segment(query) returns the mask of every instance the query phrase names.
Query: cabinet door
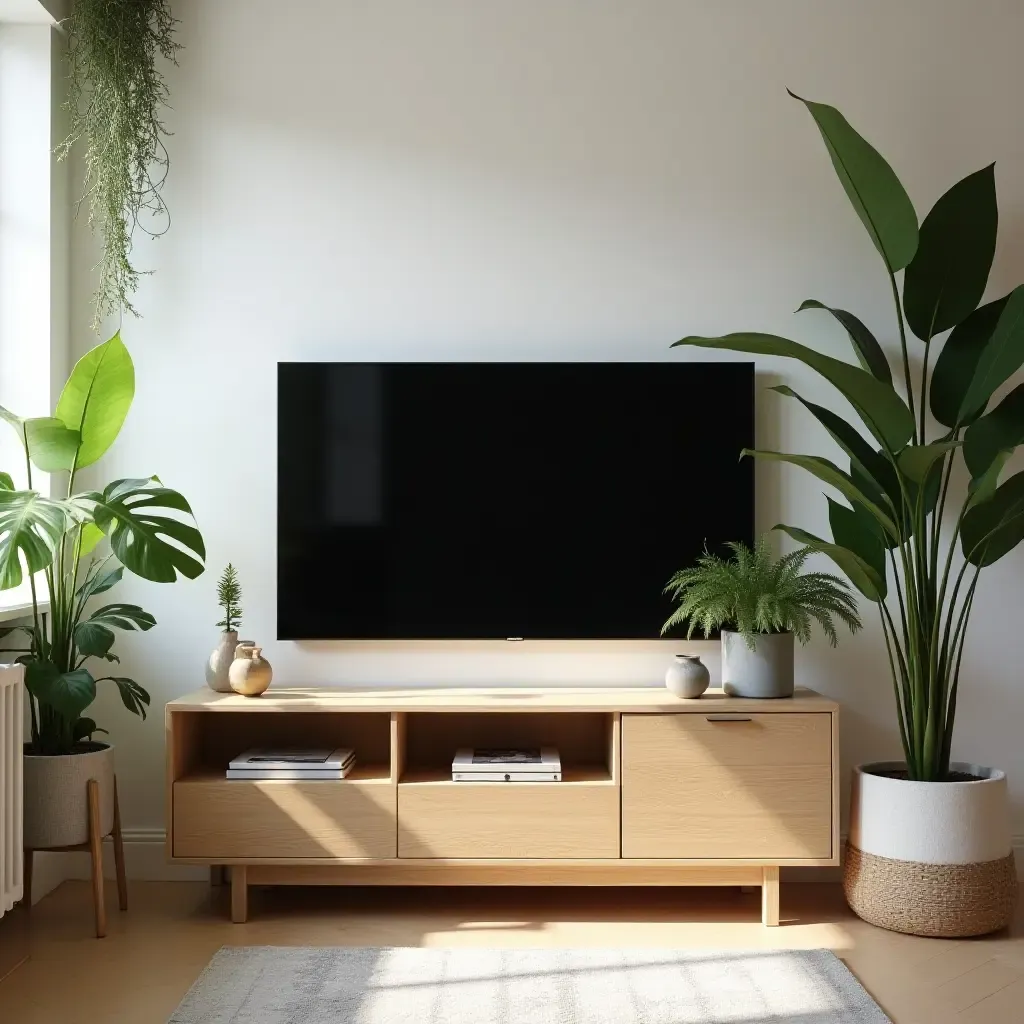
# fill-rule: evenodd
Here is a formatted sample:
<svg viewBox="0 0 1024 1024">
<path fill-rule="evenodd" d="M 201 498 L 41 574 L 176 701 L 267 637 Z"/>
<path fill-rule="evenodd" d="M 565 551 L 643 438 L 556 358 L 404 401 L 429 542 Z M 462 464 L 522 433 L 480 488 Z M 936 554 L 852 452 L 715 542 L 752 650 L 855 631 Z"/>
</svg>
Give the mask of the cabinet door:
<svg viewBox="0 0 1024 1024">
<path fill-rule="evenodd" d="M 625 858 L 828 859 L 832 856 L 832 775 L 831 716 L 827 713 L 774 713 L 733 715 L 688 713 L 659 715 L 623 714 L 622 721 L 622 853 Z"/>
</svg>

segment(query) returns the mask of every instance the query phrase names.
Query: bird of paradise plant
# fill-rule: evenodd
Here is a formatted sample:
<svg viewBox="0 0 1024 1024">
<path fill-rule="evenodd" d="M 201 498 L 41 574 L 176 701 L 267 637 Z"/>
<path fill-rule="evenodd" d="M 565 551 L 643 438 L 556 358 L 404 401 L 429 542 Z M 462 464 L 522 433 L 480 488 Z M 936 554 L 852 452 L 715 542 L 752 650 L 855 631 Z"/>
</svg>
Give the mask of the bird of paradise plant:
<svg viewBox="0 0 1024 1024">
<path fill-rule="evenodd" d="M 999 560 L 1024 539 L 1024 472 L 1000 479 L 1009 457 L 1024 440 L 1024 383 L 995 403 L 996 392 L 1024 365 L 1024 285 L 981 305 L 995 251 L 998 215 L 993 164 L 970 174 L 943 194 L 920 224 L 914 206 L 891 166 L 832 106 L 795 97 L 805 105 L 819 129 L 837 176 L 884 264 L 900 343 L 899 387 L 884 350 L 867 326 L 854 314 L 811 298 L 798 309 L 827 311 L 847 333 L 858 366 L 773 334 L 737 333 L 719 337 L 687 336 L 674 344 L 799 359 L 830 383 L 855 409 L 863 429 L 783 386 L 772 389 L 800 403 L 819 421 L 849 460 L 847 469 L 824 457 L 748 449 L 742 454 L 798 466 L 837 492 L 846 503 L 827 497 L 831 540 L 785 523 L 776 527 L 802 544 L 830 556 L 862 595 L 877 605 L 892 677 L 901 739 L 910 779 L 941 782 L 948 774 L 964 645 L 981 570 Z M 954 468 L 962 460 L 971 479 L 965 494 L 953 499 Z"/>
</svg>

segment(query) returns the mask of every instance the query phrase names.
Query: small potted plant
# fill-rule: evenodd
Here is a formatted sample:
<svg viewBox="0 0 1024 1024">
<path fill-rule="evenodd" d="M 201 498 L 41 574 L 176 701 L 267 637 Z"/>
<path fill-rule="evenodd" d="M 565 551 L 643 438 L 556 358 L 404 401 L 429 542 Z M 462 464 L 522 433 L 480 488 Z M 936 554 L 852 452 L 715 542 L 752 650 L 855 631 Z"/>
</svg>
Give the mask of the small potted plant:
<svg viewBox="0 0 1024 1024">
<path fill-rule="evenodd" d="M 216 624 L 223 629 L 220 642 L 207 661 L 206 670 L 206 680 L 210 688 L 218 692 L 231 693 L 232 689 L 229 680 L 229 672 L 238 644 L 238 628 L 241 623 L 242 608 L 240 604 L 242 597 L 236 569 L 229 562 L 217 583 L 218 601 L 225 616 Z"/>
<path fill-rule="evenodd" d="M 75 491 L 77 473 L 98 461 L 116 440 L 131 405 L 135 390 L 134 365 L 118 334 L 86 353 L 76 364 L 59 398 L 54 416 L 23 419 L 0 407 L 0 416 L 16 430 L 24 451 L 26 488 L 17 488 L 11 475 L 0 472 L 0 590 L 16 588 L 27 576 L 32 596 L 31 624 L 23 628 L 29 639 L 18 660 L 23 665 L 31 730 L 24 757 L 24 844 L 27 850 L 83 844 L 88 836 L 87 783 L 94 778 L 98 785 L 102 835 L 111 831 L 114 805 L 112 747 L 94 738 L 104 731 L 85 713 L 96 697 L 99 684 L 111 682 L 128 710 L 144 719 L 151 697 L 137 681 L 122 675 L 93 675 L 119 659 L 113 652 L 117 630 L 150 630 L 156 619 L 137 605 L 119 602 L 93 607 L 94 599 L 118 586 L 125 570 L 148 581 L 170 583 L 202 574 L 205 548 L 186 499 L 154 477 L 116 480 L 101 490 Z M 64 475 L 63 496 L 53 497 L 33 487 L 33 470 Z"/>
<path fill-rule="evenodd" d="M 698 626 L 707 638 L 715 631 L 721 631 L 723 689 L 731 696 L 762 698 L 792 697 L 794 686 L 794 637 L 806 645 L 816 622 L 834 647 L 838 641 L 836 618 L 854 632 L 861 627 L 855 598 L 848 584 L 837 576 L 822 572 L 800 573 L 811 551 L 805 547 L 775 560 L 765 537 L 761 537 L 752 549 L 741 542 L 728 544 L 733 556 L 725 559 L 705 551 L 694 566 L 676 572 L 664 590 L 680 604 L 662 627 L 662 633 L 688 622 L 688 639 Z"/>
</svg>

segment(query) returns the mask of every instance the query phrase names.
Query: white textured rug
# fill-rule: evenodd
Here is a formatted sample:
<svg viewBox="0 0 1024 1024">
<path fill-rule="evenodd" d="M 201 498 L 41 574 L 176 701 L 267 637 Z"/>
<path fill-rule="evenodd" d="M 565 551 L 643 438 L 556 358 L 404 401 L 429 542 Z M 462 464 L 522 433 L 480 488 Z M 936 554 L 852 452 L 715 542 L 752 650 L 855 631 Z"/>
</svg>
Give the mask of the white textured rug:
<svg viewBox="0 0 1024 1024">
<path fill-rule="evenodd" d="M 840 960 L 826 950 L 757 952 L 629 949 L 505 949 L 224 947 L 216 954 L 170 1020 L 168 1024 L 634 1024 L 888 1024 L 888 1019 Z"/>
</svg>

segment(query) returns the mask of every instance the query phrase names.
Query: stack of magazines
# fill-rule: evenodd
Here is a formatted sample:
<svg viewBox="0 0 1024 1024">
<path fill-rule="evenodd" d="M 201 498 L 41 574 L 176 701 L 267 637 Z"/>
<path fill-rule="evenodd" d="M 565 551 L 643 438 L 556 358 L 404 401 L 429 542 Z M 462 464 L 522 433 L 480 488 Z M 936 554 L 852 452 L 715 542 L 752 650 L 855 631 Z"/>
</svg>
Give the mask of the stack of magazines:
<svg viewBox="0 0 1024 1024">
<path fill-rule="evenodd" d="M 562 777 L 559 753 L 555 748 L 527 749 L 473 749 L 465 748 L 457 751 L 452 766 L 452 779 L 456 782 L 560 782 Z"/>
<path fill-rule="evenodd" d="M 348 748 L 297 749 L 291 748 L 254 748 L 244 752 L 230 762 L 226 775 L 228 780 L 262 780 L 275 779 L 298 780 L 340 780 L 345 778 L 355 765 L 354 752 Z"/>
</svg>

